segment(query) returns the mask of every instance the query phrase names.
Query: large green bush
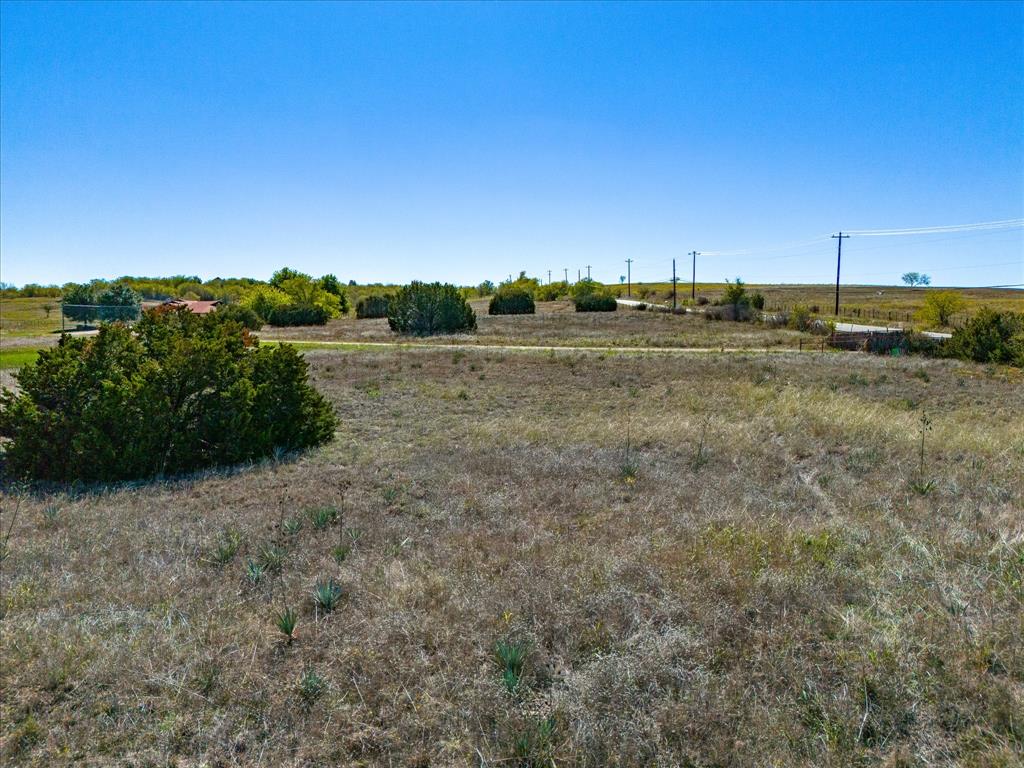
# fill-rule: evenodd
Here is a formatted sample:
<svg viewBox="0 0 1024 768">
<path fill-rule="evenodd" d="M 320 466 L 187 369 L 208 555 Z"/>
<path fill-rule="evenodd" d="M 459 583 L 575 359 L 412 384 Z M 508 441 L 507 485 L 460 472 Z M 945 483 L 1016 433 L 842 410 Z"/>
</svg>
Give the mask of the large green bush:
<svg viewBox="0 0 1024 768">
<path fill-rule="evenodd" d="M 5 472 L 15 477 L 64 482 L 103 482 L 171 475 L 267 457 L 277 450 L 296 450 L 324 443 L 333 436 L 335 420 L 330 404 L 308 384 L 306 363 L 292 346 L 260 347 L 238 323 L 196 315 L 185 308 L 162 308 L 145 313 L 134 333 L 122 324 L 104 325 L 97 336 L 88 339 L 63 336 L 57 347 L 41 351 L 37 360 L 16 374 L 21 391 L 0 393 L 0 435 L 8 439 L 4 451 Z"/>
<path fill-rule="evenodd" d="M 580 312 L 602 312 L 617 311 L 617 301 L 613 295 L 601 293 L 593 293 L 578 296 L 574 299 L 575 311 Z"/>
<path fill-rule="evenodd" d="M 356 304 L 356 315 L 357 319 L 374 319 L 387 317 L 390 303 L 391 297 L 386 295 L 374 294 L 362 297 Z"/>
<path fill-rule="evenodd" d="M 490 315 L 534 314 L 536 310 L 533 293 L 525 286 L 512 283 L 501 286 L 491 299 L 488 310 Z"/>
<path fill-rule="evenodd" d="M 298 304 L 290 304 L 272 310 L 267 320 L 270 324 L 276 326 L 298 326 L 325 325 L 330 317 L 330 312 L 324 307 L 320 305 Z"/>
<path fill-rule="evenodd" d="M 389 303 L 388 323 L 391 329 L 396 332 L 421 336 L 446 333 L 454 333 L 476 330 L 475 314 L 457 287 L 450 284 L 414 282 L 402 287 Z"/>
<path fill-rule="evenodd" d="M 539 286 L 535 292 L 534 297 L 536 301 L 554 301 L 562 297 L 569 295 L 569 289 L 568 284 L 564 281 L 544 284 Z"/>
<path fill-rule="evenodd" d="M 259 331 L 263 325 L 263 321 L 257 313 L 250 308 L 237 304 L 220 304 L 211 316 L 214 322 L 236 322 L 246 329 L 252 331 Z"/>
<path fill-rule="evenodd" d="M 984 307 L 960 328 L 955 330 L 951 338 L 944 342 L 941 348 L 941 355 L 986 363 L 1001 363 L 1024 367 L 1024 313 L 998 312 Z"/>
<path fill-rule="evenodd" d="M 597 312 L 616 311 L 618 306 L 615 297 L 601 284 L 592 280 L 586 279 L 580 281 L 573 286 L 571 290 L 576 312 Z"/>
</svg>

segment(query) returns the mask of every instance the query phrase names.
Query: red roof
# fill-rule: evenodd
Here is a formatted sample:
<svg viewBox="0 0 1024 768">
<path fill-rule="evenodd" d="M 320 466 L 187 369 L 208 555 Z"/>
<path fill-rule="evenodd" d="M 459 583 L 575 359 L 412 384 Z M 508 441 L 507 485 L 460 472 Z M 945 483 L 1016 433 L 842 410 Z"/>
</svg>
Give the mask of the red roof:
<svg viewBox="0 0 1024 768">
<path fill-rule="evenodd" d="M 201 315 L 213 312 L 220 303 L 216 300 L 211 301 L 172 299 L 165 303 L 172 306 L 185 306 L 193 313 Z"/>
</svg>

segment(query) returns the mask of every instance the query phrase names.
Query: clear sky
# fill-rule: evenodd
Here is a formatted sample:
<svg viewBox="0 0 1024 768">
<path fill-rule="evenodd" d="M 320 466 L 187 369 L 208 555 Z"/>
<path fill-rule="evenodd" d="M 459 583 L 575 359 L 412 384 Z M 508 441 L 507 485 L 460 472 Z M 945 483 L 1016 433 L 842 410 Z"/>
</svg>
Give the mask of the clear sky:
<svg viewBox="0 0 1024 768">
<path fill-rule="evenodd" d="M 826 282 L 835 278 L 835 240 L 780 250 L 761 248 L 845 230 L 962 224 L 1024 217 L 1024 3 L 553 4 L 3 3 L 0 10 L 0 279 L 18 284 L 133 275 L 267 276 L 280 264 L 361 282 L 437 279 L 474 283 L 524 270 L 547 278 L 590 265 L 595 278 L 616 281 L 632 257 L 634 279 L 666 279 L 674 256 L 688 278 L 689 251 L 749 250 L 742 255 L 700 257 L 698 280 L 741 276 L 750 282 Z M 1024 284 L 1024 236 L 1018 228 L 908 237 L 855 237 L 843 242 L 844 282 L 893 283 L 907 270 L 927 271 L 938 285 Z"/>
</svg>

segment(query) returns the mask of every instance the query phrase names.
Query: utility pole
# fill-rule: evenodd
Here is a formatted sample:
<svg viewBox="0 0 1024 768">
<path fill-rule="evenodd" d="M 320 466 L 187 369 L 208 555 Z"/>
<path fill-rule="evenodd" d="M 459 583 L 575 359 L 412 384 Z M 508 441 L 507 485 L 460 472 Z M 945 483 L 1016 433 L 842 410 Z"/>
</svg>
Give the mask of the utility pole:
<svg viewBox="0 0 1024 768">
<path fill-rule="evenodd" d="M 695 250 L 690 252 L 693 260 L 692 265 L 692 272 L 691 295 L 691 299 L 695 300 L 695 270 L 696 256 L 701 254 Z"/>
<path fill-rule="evenodd" d="M 677 292 L 676 261 L 673 257 L 672 264 L 672 274 L 673 296 L 673 312 L 675 312 L 677 307 Z"/>
<path fill-rule="evenodd" d="M 568 272 L 567 268 L 564 268 L 564 280 L 567 287 L 568 285 Z"/>
<path fill-rule="evenodd" d="M 633 260 L 630 258 L 626 258 L 627 268 L 627 296 L 631 296 L 631 264 Z"/>
<path fill-rule="evenodd" d="M 843 239 L 848 239 L 850 235 L 844 235 L 841 231 L 831 236 L 833 239 L 837 239 L 837 269 L 835 295 L 835 309 L 834 313 L 837 318 L 840 312 L 840 278 L 841 256 L 841 245 Z"/>
<path fill-rule="evenodd" d="M 587 264 L 586 267 L 588 271 L 588 281 L 592 280 L 591 279 L 591 265 Z"/>
</svg>

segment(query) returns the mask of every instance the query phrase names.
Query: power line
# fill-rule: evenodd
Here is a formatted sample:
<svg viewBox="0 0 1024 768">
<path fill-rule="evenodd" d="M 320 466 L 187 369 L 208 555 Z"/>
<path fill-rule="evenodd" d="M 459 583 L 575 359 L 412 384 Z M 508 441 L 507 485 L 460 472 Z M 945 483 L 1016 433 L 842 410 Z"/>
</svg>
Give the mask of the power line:
<svg viewBox="0 0 1024 768">
<path fill-rule="evenodd" d="M 847 233 L 860 237 L 865 236 L 898 236 L 965 231 L 1018 228 L 1024 225 L 1024 219 L 1012 219 L 1006 220 L 968 224 L 881 230 L 851 230 Z"/>
</svg>

